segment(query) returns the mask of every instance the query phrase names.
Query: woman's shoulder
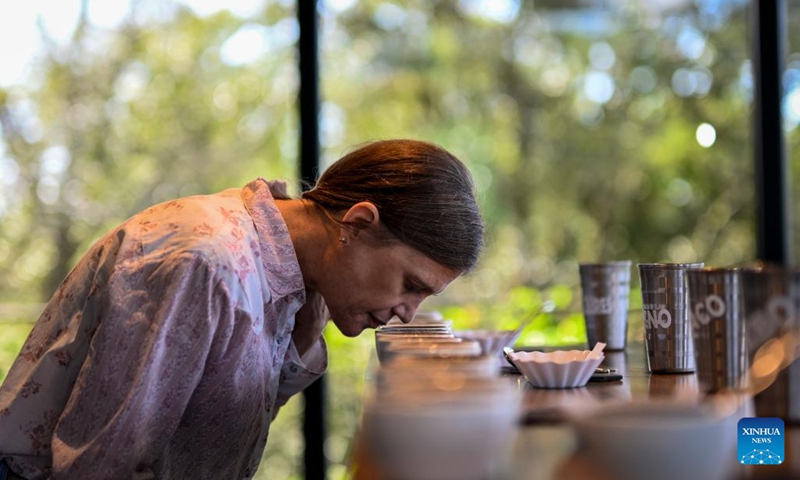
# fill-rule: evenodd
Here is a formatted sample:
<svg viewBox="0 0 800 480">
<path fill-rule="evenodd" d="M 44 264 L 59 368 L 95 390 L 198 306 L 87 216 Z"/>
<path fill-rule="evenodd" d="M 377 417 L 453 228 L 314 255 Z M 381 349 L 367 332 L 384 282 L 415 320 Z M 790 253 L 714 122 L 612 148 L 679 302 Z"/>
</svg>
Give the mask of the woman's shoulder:
<svg viewBox="0 0 800 480">
<path fill-rule="evenodd" d="M 186 197 L 158 204 L 135 215 L 119 226 L 114 235 L 123 239 L 123 256 L 136 260 L 157 261 L 165 257 L 179 255 L 184 253 L 203 257 L 214 267 L 229 267 L 251 261 L 253 256 L 252 247 L 257 239 L 252 219 L 237 193 L 240 189 L 230 189 L 218 194 Z"/>
</svg>

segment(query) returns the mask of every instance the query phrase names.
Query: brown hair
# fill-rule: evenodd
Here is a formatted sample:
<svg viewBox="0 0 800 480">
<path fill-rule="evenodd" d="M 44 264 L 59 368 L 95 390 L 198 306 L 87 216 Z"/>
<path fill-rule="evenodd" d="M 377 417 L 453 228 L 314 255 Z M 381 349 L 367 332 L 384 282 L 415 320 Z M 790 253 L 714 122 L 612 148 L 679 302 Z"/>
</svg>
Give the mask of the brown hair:
<svg viewBox="0 0 800 480">
<path fill-rule="evenodd" d="M 301 196 L 312 201 L 331 214 L 349 208 L 358 202 L 369 201 L 378 208 L 381 222 L 396 239 L 419 251 L 440 264 L 460 272 L 467 272 L 475 266 L 482 246 L 484 226 L 475 198 L 474 185 L 470 173 L 461 161 L 441 147 L 430 143 L 412 140 L 386 140 L 367 144 L 342 157 L 324 172 L 313 189 Z"/>
</svg>

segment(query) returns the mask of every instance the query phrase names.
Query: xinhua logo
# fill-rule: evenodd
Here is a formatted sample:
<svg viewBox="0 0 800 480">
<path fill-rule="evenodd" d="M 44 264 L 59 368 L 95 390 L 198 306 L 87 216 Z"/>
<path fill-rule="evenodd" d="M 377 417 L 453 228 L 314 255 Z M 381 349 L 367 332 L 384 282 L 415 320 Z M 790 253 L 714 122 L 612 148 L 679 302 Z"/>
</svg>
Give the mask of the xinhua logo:
<svg viewBox="0 0 800 480">
<path fill-rule="evenodd" d="M 754 465 L 776 465 L 784 462 L 784 422 L 779 418 L 741 418 L 738 424 L 738 459 L 741 464 Z"/>
</svg>

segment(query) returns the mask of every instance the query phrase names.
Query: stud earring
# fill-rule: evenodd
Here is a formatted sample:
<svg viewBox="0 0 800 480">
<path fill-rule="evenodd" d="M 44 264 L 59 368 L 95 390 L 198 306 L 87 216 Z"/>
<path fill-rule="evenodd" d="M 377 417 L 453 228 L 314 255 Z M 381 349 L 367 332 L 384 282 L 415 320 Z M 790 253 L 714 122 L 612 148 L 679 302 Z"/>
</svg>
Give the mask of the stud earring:
<svg viewBox="0 0 800 480">
<path fill-rule="evenodd" d="M 343 237 L 339 237 L 339 240 L 340 244 L 345 245 L 349 242 L 348 241 L 347 238 L 342 236 Z"/>
</svg>

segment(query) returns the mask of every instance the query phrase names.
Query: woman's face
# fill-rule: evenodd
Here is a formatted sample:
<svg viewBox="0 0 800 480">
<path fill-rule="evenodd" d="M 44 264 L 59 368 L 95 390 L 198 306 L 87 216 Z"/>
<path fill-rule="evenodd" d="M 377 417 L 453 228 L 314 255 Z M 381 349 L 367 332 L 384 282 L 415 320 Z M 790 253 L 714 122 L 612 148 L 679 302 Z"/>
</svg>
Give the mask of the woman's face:
<svg viewBox="0 0 800 480">
<path fill-rule="evenodd" d="M 409 322 L 414 316 L 421 302 L 430 295 L 438 294 L 461 274 L 443 266 L 416 250 L 400 242 L 383 245 L 378 244 L 359 235 L 348 239 L 347 243 L 339 246 L 331 253 L 324 278 L 317 287 L 325 299 L 333 322 L 344 335 L 352 337 L 358 335 L 366 328 L 375 328 L 387 322 L 396 314 L 403 322 Z"/>
</svg>

